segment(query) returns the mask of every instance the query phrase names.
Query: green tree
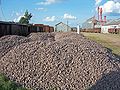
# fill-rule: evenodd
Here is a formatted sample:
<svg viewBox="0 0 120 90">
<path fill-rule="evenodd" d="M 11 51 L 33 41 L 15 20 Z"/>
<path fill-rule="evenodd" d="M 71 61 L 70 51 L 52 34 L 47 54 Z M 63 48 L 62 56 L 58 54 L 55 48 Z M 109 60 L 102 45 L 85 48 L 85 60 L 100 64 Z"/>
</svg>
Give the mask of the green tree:
<svg viewBox="0 0 120 90">
<path fill-rule="evenodd" d="M 32 14 L 28 12 L 28 11 L 27 9 L 23 17 L 21 17 L 21 20 L 20 18 L 19 23 L 24 24 L 29 24 L 30 19 L 32 18 Z"/>
</svg>

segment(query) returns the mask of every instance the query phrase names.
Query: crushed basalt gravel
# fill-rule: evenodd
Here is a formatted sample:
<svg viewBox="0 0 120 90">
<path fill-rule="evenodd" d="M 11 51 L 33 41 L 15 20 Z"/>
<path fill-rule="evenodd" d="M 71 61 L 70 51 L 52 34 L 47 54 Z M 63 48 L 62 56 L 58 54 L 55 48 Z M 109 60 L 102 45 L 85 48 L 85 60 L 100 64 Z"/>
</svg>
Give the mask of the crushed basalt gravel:
<svg viewBox="0 0 120 90">
<path fill-rule="evenodd" d="M 27 38 L 28 41 L 24 43 L 18 44 L 3 56 L 0 61 L 0 72 L 5 74 L 7 76 L 12 80 L 20 84 L 25 87 L 30 88 L 34 90 L 47 90 L 51 88 L 56 88 L 59 90 L 84 90 L 88 89 L 95 90 L 108 90 L 105 86 L 97 87 L 95 87 L 96 83 L 99 83 L 99 81 L 103 76 L 107 79 L 107 74 L 111 73 L 112 72 L 119 72 L 120 65 L 118 61 L 119 61 L 119 58 L 117 58 L 107 49 L 103 47 L 95 42 L 88 39 L 82 35 L 81 34 L 79 35 L 75 33 L 69 33 L 71 32 L 67 33 L 34 33 L 30 34 Z M 107 86 L 110 90 L 119 90 L 120 88 L 120 84 L 112 85 L 115 82 L 119 81 L 119 80 L 112 78 L 114 82 L 110 82 L 110 84 L 114 87 L 110 88 L 112 86 L 108 85 Z M 106 79 L 103 79 L 100 82 L 108 83 Z M 22 40 L 23 43 L 25 39 L 20 39 Z M 103 84 L 97 84 L 99 85 L 97 86 L 101 85 Z M 120 76 L 120 75 L 116 74 L 118 75 L 119 78 Z"/>
<path fill-rule="evenodd" d="M 14 35 L 7 35 L 0 38 L 0 58 L 1 58 L 8 52 L 12 49 L 13 49 L 14 46 L 27 42 L 29 41 L 26 39 L 24 38 L 26 37 Z"/>
</svg>

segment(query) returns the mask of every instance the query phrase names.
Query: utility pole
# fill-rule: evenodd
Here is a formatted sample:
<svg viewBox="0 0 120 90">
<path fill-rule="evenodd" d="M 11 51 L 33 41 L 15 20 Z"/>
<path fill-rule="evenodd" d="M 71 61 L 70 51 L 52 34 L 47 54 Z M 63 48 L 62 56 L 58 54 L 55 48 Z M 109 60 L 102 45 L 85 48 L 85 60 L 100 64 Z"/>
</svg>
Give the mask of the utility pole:
<svg viewBox="0 0 120 90">
<path fill-rule="evenodd" d="M 68 18 L 67 20 L 67 32 L 68 30 Z"/>
<path fill-rule="evenodd" d="M 80 34 L 80 25 L 78 23 L 77 29 L 77 33 Z"/>
</svg>

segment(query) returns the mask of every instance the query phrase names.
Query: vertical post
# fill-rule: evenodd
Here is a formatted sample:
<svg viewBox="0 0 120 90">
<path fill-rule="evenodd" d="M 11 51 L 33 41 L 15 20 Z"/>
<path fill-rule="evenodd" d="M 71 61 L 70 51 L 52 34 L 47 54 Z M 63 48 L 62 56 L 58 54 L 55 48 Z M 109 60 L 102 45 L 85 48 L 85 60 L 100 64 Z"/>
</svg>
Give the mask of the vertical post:
<svg viewBox="0 0 120 90">
<path fill-rule="evenodd" d="M 78 24 L 77 29 L 77 33 L 80 34 L 80 26 Z"/>
<path fill-rule="evenodd" d="M 100 8 L 100 20 L 102 24 L 102 8 Z"/>
<path fill-rule="evenodd" d="M 99 21 L 100 9 L 98 6 L 98 21 Z"/>
<path fill-rule="evenodd" d="M 55 25 L 54 30 L 54 32 L 57 32 L 57 25 Z"/>
<path fill-rule="evenodd" d="M 106 21 L 106 16 L 104 16 L 104 21 L 106 24 L 107 19 Z"/>
<path fill-rule="evenodd" d="M 68 19 L 67 21 L 67 33 L 68 31 Z"/>
</svg>

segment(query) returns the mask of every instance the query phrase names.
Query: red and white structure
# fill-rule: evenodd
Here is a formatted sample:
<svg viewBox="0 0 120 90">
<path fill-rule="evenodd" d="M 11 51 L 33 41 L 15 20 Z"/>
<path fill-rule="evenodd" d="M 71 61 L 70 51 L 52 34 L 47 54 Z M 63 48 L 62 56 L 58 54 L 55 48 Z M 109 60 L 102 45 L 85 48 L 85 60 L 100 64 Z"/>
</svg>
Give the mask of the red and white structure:
<svg viewBox="0 0 120 90">
<path fill-rule="evenodd" d="M 98 7 L 98 20 L 102 26 L 103 25 L 107 22 L 106 16 L 104 16 L 104 21 L 102 17 L 103 17 L 103 9 L 100 7 Z"/>
</svg>

